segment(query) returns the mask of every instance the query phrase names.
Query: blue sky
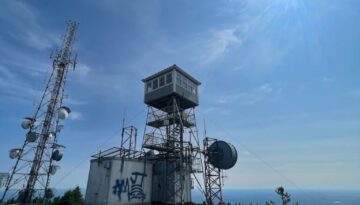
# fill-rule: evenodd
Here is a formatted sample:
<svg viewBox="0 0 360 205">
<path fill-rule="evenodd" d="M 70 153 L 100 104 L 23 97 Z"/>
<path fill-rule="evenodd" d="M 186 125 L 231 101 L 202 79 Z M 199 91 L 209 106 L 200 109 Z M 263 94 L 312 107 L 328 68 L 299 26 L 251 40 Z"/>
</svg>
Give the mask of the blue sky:
<svg viewBox="0 0 360 205">
<path fill-rule="evenodd" d="M 65 20 L 75 20 L 80 23 L 75 50 L 79 54 L 77 70 L 70 72 L 66 91 L 69 97 L 64 102 L 73 109 L 72 116 L 66 123 L 59 140 L 67 147 L 61 164 L 62 168 L 54 178 L 52 183 L 59 187 L 86 186 L 90 155 L 101 149 L 119 145 L 122 120 L 123 116 L 143 133 L 147 108 L 143 103 L 143 87 L 141 79 L 172 64 L 177 64 L 202 82 L 200 90 L 200 105 L 197 109 L 198 129 L 203 133 L 203 122 L 205 118 L 208 135 L 230 141 L 238 148 L 239 156 L 238 165 L 226 173 L 225 188 L 274 188 L 280 185 L 291 188 L 312 189 L 360 189 L 360 68 L 360 1 L 341 0 L 268 0 L 178 1 L 19 1 L 4 0 L 0 4 L 0 140 L 0 171 L 8 171 L 14 162 L 7 157 L 9 149 L 21 146 L 25 132 L 20 126 L 21 119 L 32 114 L 44 88 L 44 81 L 51 69 L 50 53 L 56 48 L 65 29 Z"/>
</svg>

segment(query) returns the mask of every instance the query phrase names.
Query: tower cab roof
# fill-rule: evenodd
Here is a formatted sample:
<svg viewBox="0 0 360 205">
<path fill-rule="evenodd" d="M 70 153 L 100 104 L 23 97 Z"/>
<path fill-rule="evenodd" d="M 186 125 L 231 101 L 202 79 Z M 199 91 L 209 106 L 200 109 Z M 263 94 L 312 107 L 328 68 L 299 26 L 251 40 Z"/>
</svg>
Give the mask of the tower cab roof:
<svg viewBox="0 0 360 205">
<path fill-rule="evenodd" d="M 175 64 L 173 65 L 158 72 L 146 78 L 142 79 L 142 82 L 146 83 L 147 82 L 153 79 L 171 71 L 175 71 L 174 70 L 180 73 L 190 80 L 194 82 L 196 85 L 200 85 L 202 83 L 190 75 L 178 66 Z"/>
</svg>

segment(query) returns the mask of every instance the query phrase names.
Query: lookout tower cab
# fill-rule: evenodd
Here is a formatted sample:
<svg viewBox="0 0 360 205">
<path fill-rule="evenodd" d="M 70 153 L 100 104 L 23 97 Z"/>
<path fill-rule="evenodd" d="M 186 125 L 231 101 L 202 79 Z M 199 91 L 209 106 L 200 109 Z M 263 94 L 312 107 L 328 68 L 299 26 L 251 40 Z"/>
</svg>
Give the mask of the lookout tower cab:
<svg viewBox="0 0 360 205">
<path fill-rule="evenodd" d="M 175 64 L 142 80 L 145 85 L 145 93 L 144 100 L 145 104 L 146 104 L 169 113 L 172 111 L 173 100 L 175 99 L 179 107 L 183 110 L 194 107 L 198 106 L 199 102 L 198 91 L 198 87 L 201 83 L 193 77 L 191 76 Z"/>
</svg>

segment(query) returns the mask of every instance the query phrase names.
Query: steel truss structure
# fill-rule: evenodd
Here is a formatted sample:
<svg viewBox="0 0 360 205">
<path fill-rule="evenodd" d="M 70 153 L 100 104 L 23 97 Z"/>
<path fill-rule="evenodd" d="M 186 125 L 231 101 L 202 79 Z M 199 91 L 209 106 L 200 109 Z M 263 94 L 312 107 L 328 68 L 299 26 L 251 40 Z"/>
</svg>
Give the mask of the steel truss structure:
<svg viewBox="0 0 360 205">
<path fill-rule="evenodd" d="M 137 132 L 137 128 L 131 125 L 132 126 L 129 126 L 125 127 L 125 121 L 123 124 L 121 140 L 120 149 L 120 155 L 121 157 L 130 158 L 135 158 L 136 156 L 136 152 Z"/>
<path fill-rule="evenodd" d="M 22 204 L 40 203 L 36 201 L 34 203 L 34 195 L 45 199 L 53 197 L 53 192 L 50 186 L 51 175 L 54 175 L 59 166 L 55 165 L 55 162 L 61 160 L 62 156 L 60 150 L 65 147 L 58 143 L 58 136 L 63 126 L 60 123 L 60 109 L 64 108 L 62 107 L 64 96 L 64 89 L 66 82 L 68 72 L 70 67 L 76 68 L 76 59 L 72 55 L 72 50 L 78 23 L 69 21 L 67 24 L 67 29 L 61 47 L 50 57 L 53 61 L 51 74 L 47 82 L 45 90 L 34 114 L 31 118 L 26 119 L 32 122 L 29 126 L 26 138 L 21 148 L 11 150 L 16 154 L 12 156 L 16 161 L 12 169 L 10 176 L 5 185 L 5 191 L 0 202 L 3 202 L 9 191 L 14 191 L 17 196 L 17 200 Z"/>
<path fill-rule="evenodd" d="M 165 160 L 166 187 L 167 189 L 166 196 L 166 204 L 185 204 L 184 188 L 185 178 L 188 173 L 196 174 L 202 172 L 200 145 L 197 131 L 194 108 L 184 109 L 181 108 L 181 99 L 177 98 L 174 95 L 168 102 L 166 106 L 160 109 L 150 106 L 148 107 L 148 111 L 145 132 L 142 147 L 143 154 L 150 150 L 153 152 L 156 160 Z"/>
<path fill-rule="evenodd" d="M 209 148 L 213 143 L 217 141 L 217 139 L 207 137 L 203 140 L 204 146 L 204 162 L 205 168 L 204 173 L 205 187 L 205 193 L 206 203 L 209 205 L 213 205 L 215 200 L 216 201 L 222 202 L 223 201 L 222 190 L 222 184 L 221 180 L 222 178 L 221 173 L 221 169 L 215 167 L 210 163 L 209 158 L 211 156 L 209 153 Z"/>
</svg>

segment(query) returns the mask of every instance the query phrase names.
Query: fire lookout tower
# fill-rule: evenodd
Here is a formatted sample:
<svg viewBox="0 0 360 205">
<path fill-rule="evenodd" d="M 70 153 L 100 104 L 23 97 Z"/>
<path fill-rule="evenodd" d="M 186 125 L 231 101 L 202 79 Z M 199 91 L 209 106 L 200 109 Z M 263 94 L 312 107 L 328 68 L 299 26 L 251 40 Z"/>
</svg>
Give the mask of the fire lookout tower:
<svg viewBox="0 0 360 205">
<path fill-rule="evenodd" d="M 183 204 L 191 202 L 191 194 L 192 184 L 191 174 L 200 173 L 202 172 L 201 156 L 200 147 L 196 124 L 194 108 L 199 105 L 198 87 L 201 83 L 193 77 L 188 74 L 175 64 L 142 80 L 145 85 L 145 92 L 144 101 L 148 106 L 148 111 L 144 138 L 142 148 L 144 152 L 156 159 L 154 165 L 152 189 L 152 201 L 163 204 Z"/>
</svg>

